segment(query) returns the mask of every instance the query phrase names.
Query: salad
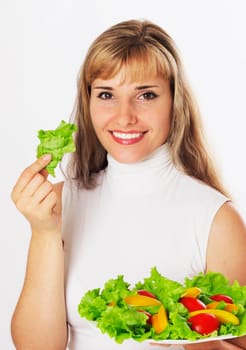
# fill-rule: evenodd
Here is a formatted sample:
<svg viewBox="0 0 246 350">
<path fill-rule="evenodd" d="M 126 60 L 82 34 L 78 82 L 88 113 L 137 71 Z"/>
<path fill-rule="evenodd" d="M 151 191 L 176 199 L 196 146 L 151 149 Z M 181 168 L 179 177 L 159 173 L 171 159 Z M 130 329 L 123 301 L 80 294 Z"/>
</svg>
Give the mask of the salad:
<svg viewBox="0 0 246 350">
<path fill-rule="evenodd" d="M 152 267 L 150 275 L 137 283 L 131 288 L 129 283 L 124 280 L 124 276 L 120 275 L 106 282 L 103 289 L 97 288 L 86 292 L 78 305 L 78 313 L 89 321 L 93 321 L 102 333 L 106 333 L 118 343 L 122 343 L 126 338 L 141 342 L 145 340 L 185 340 L 194 341 L 205 338 L 230 335 L 239 336 L 246 334 L 246 286 L 240 286 L 236 280 L 231 284 L 222 274 L 213 272 L 201 273 L 191 278 L 186 278 L 183 284 L 165 277 L 160 274 L 156 267 Z"/>
<path fill-rule="evenodd" d="M 38 130 L 38 136 L 40 143 L 37 148 L 37 158 L 38 158 L 45 154 L 52 154 L 52 161 L 48 164 L 46 168 L 49 173 L 50 174 L 55 177 L 55 169 L 65 153 L 74 152 L 75 150 L 75 146 L 72 135 L 77 129 L 75 124 L 68 123 L 62 120 L 59 126 L 54 130 Z"/>
</svg>

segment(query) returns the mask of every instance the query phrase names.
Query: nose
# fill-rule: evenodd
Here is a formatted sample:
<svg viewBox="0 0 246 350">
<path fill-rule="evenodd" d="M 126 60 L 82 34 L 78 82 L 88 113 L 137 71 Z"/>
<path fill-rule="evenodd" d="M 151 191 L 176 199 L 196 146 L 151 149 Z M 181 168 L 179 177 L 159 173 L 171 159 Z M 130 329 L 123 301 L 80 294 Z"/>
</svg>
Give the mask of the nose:
<svg viewBox="0 0 246 350">
<path fill-rule="evenodd" d="M 118 106 L 116 113 L 116 117 L 118 125 L 122 127 L 125 127 L 129 125 L 134 125 L 137 121 L 137 117 L 136 112 L 133 105 L 128 101 L 121 101 Z"/>
</svg>

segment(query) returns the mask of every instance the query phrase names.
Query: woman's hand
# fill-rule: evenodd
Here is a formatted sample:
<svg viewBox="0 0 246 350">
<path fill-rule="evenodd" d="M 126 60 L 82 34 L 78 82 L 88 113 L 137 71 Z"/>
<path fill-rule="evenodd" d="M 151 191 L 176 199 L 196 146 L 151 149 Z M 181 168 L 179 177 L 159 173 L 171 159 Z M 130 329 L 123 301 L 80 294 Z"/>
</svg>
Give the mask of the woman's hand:
<svg viewBox="0 0 246 350">
<path fill-rule="evenodd" d="M 57 214 L 55 208 L 57 201 L 57 196 L 53 185 L 47 180 L 48 174 L 46 170 L 44 170 L 45 166 L 51 161 L 51 155 L 44 155 L 24 170 L 17 181 L 13 189 L 11 197 L 17 208 L 26 218 L 30 222 L 33 232 L 40 232 L 44 233 L 48 232 L 60 231 L 60 215 Z"/>
<path fill-rule="evenodd" d="M 200 343 L 192 345 L 193 344 L 185 345 L 184 348 L 186 350 L 242 350 L 246 348 L 242 347 L 233 344 L 227 341 L 220 340 L 222 341 L 213 341 L 204 343 Z"/>
<path fill-rule="evenodd" d="M 23 286 L 11 323 L 11 333 L 16 349 L 39 349 L 66 349 L 67 338 L 66 310 L 64 296 L 64 255 L 61 234 L 60 193 L 57 185 L 52 185 L 47 179 L 48 173 L 44 169 L 51 159 L 51 155 L 46 155 L 37 160 L 23 171 L 12 191 L 12 198 L 16 206 L 31 224 L 32 234 L 29 247 L 25 280 Z"/>
</svg>

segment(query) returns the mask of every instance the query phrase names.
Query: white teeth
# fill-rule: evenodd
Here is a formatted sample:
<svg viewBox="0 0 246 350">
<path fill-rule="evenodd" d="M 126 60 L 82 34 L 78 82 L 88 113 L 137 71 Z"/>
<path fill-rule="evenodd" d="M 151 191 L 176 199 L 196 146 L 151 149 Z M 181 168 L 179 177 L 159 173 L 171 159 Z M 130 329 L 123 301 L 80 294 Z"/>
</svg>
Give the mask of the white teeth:
<svg viewBox="0 0 246 350">
<path fill-rule="evenodd" d="M 116 132 L 112 132 L 115 137 L 117 138 L 126 139 L 131 139 L 138 138 L 143 134 L 141 133 L 124 133 Z"/>
</svg>

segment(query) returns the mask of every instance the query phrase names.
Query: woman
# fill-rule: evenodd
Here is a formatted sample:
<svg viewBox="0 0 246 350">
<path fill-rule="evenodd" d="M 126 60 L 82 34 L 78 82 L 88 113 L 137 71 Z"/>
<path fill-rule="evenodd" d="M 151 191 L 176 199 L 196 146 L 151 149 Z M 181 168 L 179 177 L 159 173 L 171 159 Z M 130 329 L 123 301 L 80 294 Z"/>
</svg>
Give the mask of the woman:
<svg viewBox="0 0 246 350">
<path fill-rule="evenodd" d="M 155 349 L 163 347 L 132 342 L 119 345 L 105 335 L 96 332 L 78 315 L 77 306 L 82 295 L 89 289 L 101 287 L 107 279 L 123 274 L 132 283 L 142 279 L 153 265 L 164 275 L 182 282 L 185 277 L 210 270 L 223 273 L 232 281 L 236 279 L 242 284 L 246 284 L 245 265 L 246 229 L 244 223 L 228 198 L 205 147 L 199 114 L 184 74 L 181 62 L 172 39 L 163 29 L 150 22 L 132 20 L 117 24 L 100 35 L 91 46 L 85 59 L 78 82 L 78 94 L 75 112 L 75 121 L 78 126 L 76 137 L 76 151 L 71 157 L 66 182 L 53 185 L 48 181 L 45 167 L 50 161 L 49 154 L 39 159 L 23 171 L 13 190 L 12 197 L 17 207 L 30 222 L 32 231 L 25 282 L 12 321 L 12 336 L 17 349 L 47 350 L 65 349 L 68 337 L 67 320 L 69 325 L 69 348 L 74 350 Z M 221 341 L 187 346 L 186 349 L 246 349 L 246 339 L 242 337 L 229 342 Z"/>
</svg>

